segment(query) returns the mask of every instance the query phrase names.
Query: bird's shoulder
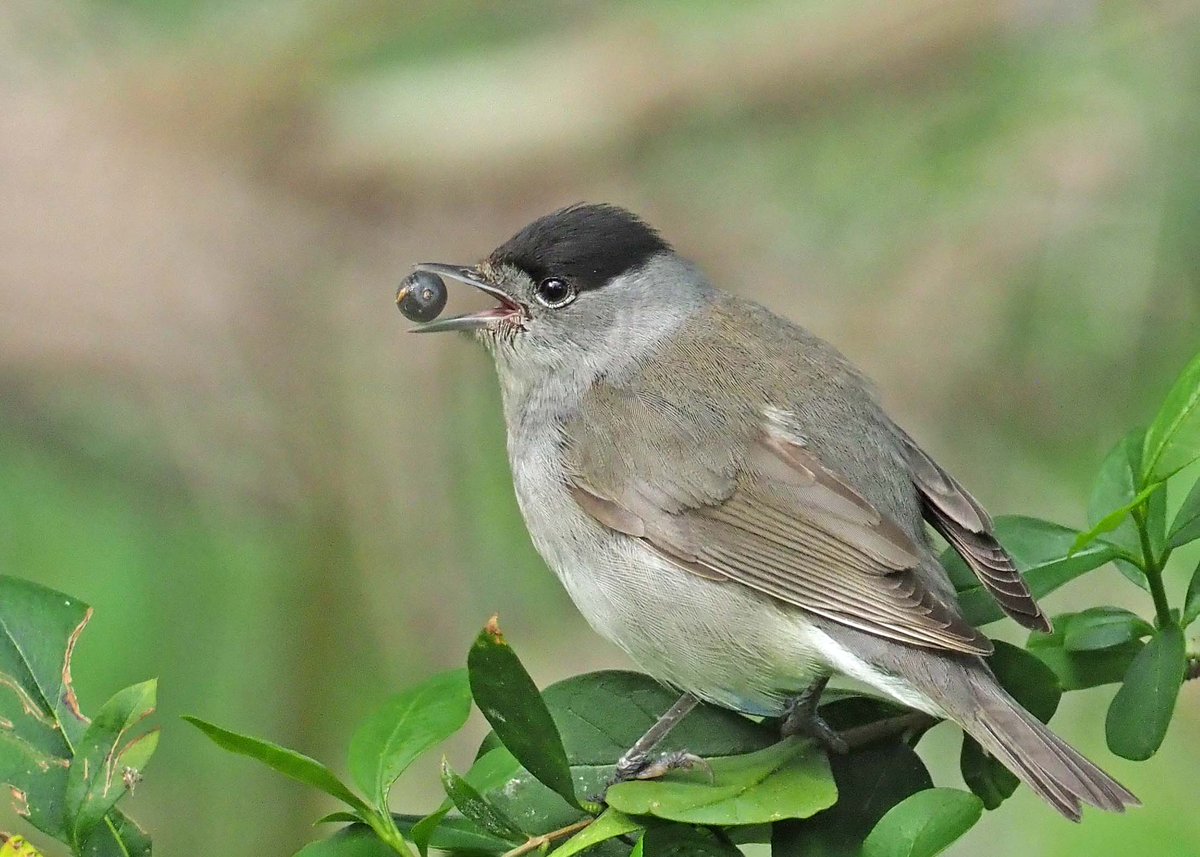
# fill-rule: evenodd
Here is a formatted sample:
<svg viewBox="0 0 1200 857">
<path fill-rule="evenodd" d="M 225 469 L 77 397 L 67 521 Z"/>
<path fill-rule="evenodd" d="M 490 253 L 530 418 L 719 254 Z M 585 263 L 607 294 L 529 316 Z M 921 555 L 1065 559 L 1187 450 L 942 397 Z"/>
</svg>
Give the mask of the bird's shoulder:
<svg viewBox="0 0 1200 857">
<path fill-rule="evenodd" d="M 731 493 L 759 438 L 767 430 L 790 436 L 868 499 L 892 513 L 910 508 L 912 484 L 896 466 L 900 448 L 868 380 L 836 348 L 806 329 L 780 317 L 756 303 L 718 291 L 711 302 L 619 377 L 601 379 L 585 396 L 577 413 L 565 428 L 569 467 L 593 483 L 619 490 L 631 482 L 679 494 L 679 503 L 719 502 Z"/>
</svg>

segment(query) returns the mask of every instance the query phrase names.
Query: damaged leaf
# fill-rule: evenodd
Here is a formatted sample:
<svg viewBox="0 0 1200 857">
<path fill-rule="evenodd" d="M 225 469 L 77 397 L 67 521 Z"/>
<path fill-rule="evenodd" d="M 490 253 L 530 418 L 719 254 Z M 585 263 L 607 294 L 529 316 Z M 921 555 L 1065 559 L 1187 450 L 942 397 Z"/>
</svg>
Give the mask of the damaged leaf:
<svg viewBox="0 0 1200 857">
<path fill-rule="evenodd" d="M 13 810 L 42 832 L 75 846 L 77 851 L 98 857 L 149 854 L 149 837 L 113 807 L 128 788 L 124 767 L 140 769 L 152 752 L 155 738 L 131 741 L 127 728 L 108 733 L 116 709 L 103 708 L 93 725 L 82 712 L 72 683 L 71 661 L 74 648 L 93 613 L 90 607 L 76 599 L 28 581 L 0 575 L 0 779 Z M 118 693 L 113 701 L 143 699 L 150 682 Z M 105 766 L 113 763 L 111 785 Z M 113 739 L 106 747 L 105 734 Z"/>
<path fill-rule="evenodd" d="M 559 794 L 572 806 L 579 806 L 567 757 L 559 730 L 534 682 L 502 635 L 494 616 L 477 638 L 468 655 L 470 687 L 476 703 L 495 731 L 498 738 L 532 775 Z"/>
<path fill-rule="evenodd" d="M 66 797 L 67 815 L 71 820 L 71 840 L 77 848 L 82 846 L 107 813 L 130 788 L 156 748 L 159 734 L 157 729 L 135 733 L 135 729 L 155 710 L 157 682 L 152 680 L 121 690 L 102 707 L 80 741 L 68 775 Z"/>
</svg>

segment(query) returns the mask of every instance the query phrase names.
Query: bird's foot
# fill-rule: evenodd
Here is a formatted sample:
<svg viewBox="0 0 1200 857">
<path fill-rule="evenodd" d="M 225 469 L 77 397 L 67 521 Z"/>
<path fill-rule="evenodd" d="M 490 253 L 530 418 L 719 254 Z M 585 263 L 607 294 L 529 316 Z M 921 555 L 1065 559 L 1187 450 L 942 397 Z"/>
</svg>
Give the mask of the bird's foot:
<svg viewBox="0 0 1200 857">
<path fill-rule="evenodd" d="M 848 746 L 845 741 L 832 726 L 822 718 L 818 711 L 819 698 L 829 678 L 824 678 L 817 681 L 798 697 L 792 701 L 781 725 L 781 736 L 786 737 L 798 735 L 810 737 L 822 745 L 827 752 L 843 755 L 848 752 Z"/>
<path fill-rule="evenodd" d="M 634 780 L 648 780 L 661 778 L 673 770 L 689 770 L 701 767 L 712 779 L 712 768 L 706 760 L 686 750 L 681 750 L 657 755 L 641 754 L 627 754 L 618 761 L 617 767 L 613 783 Z"/>
</svg>

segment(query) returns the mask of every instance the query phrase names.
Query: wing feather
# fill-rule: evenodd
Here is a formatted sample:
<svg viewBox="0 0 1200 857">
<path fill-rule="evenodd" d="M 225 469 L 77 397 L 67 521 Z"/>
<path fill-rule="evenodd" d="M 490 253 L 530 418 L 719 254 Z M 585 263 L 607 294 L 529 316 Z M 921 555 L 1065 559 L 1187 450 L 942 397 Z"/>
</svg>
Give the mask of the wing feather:
<svg viewBox="0 0 1200 857">
<path fill-rule="evenodd" d="M 992 643 L 925 587 L 915 570 L 926 558 L 913 540 L 808 450 L 765 429 L 761 437 L 751 441 L 748 455 L 725 492 L 697 503 L 694 496 L 687 505 L 658 496 L 663 488 L 645 492 L 632 485 L 595 485 L 585 472 L 573 474 L 571 490 L 581 508 L 605 526 L 640 539 L 663 556 L 689 570 L 713 579 L 731 581 L 757 590 L 786 603 L 864 631 L 918 646 L 975 654 L 990 654 Z"/>
<path fill-rule="evenodd" d="M 1050 621 L 1035 600 L 1026 582 L 1010 556 L 995 538 L 992 520 L 986 511 L 952 476 L 943 469 L 905 433 L 897 427 L 896 432 L 916 486 L 922 497 L 924 517 L 956 550 L 999 604 L 1006 614 L 1026 628 L 1048 632 L 1053 629 Z"/>
</svg>

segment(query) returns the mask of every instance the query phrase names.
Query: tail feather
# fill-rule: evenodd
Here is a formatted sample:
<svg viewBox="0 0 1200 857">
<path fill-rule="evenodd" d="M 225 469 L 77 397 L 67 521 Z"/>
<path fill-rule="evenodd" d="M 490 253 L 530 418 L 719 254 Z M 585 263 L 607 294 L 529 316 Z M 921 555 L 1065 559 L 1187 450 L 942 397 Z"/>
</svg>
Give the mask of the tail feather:
<svg viewBox="0 0 1200 857">
<path fill-rule="evenodd" d="M 956 718 L 967 732 L 1036 793 L 1073 822 L 1080 820 L 1083 804 L 1114 812 L 1123 812 L 1126 806 L 1140 805 L 1140 801 L 1127 789 L 1060 738 L 1025 710 L 993 681 L 985 683 L 972 681 L 976 691 L 976 708 Z"/>
</svg>

